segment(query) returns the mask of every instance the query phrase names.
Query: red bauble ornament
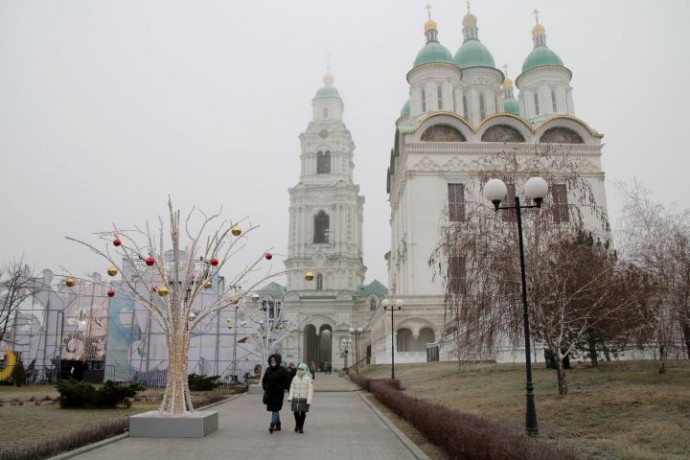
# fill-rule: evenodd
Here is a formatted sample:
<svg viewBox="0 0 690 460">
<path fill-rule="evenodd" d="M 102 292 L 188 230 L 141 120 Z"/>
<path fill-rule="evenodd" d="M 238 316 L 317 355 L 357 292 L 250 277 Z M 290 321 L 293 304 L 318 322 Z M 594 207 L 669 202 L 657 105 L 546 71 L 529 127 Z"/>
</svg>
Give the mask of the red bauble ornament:
<svg viewBox="0 0 690 460">
<path fill-rule="evenodd" d="M 111 290 L 110 289 L 107 293 L 108 297 L 114 297 L 115 293 L 115 291 Z"/>
<path fill-rule="evenodd" d="M 216 258 L 212 258 L 210 261 L 210 265 L 213 266 L 217 266 L 219 264 L 219 260 Z"/>
<path fill-rule="evenodd" d="M 154 265 L 155 261 L 156 260 L 152 257 L 149 257 L 145 259 L 145 262 L 147 266 L 151 266 Z"/>
<path fill-rule="evenodd" d="M 266 260 L 271 260 L 273 256 L 270 252 L 266 252 L 265 255 Z"/>
<path fill-rule="evenodd" d="M 116 237 L 113 241 L 114 246 L 119 247 L 121 245 L 121 241 L 120 239 Z"/>
</svg>

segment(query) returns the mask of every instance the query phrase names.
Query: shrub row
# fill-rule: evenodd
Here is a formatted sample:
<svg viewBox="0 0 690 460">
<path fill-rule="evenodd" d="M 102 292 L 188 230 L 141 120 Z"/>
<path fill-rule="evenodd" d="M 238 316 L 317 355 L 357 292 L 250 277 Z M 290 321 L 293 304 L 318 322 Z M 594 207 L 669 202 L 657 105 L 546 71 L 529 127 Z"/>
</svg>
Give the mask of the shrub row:
<svg viewBox="0 0 690 460">
<path fill-rule="evenodd" d="M 436 403 L 425 401 L 408 395 L 400 390 L 400 381 L 388 379 L 368 379 L 352 373 L 350 380 L 372 393 L 381 402 L 402 418 L 409 422 L 431 442 L 444 450 L 454 459 L 463 460 L 487 459 L 524 460 L 573 460 L 577 458 L 572 449 L 563 448 L 545 443 L 537 439 L 527 437 L 524 433 L 505 423 L 451 409 Z"/>
<path fill-rule="evenodd" d="M 120 405 L 129 406 L 129 398 L 134 397 L 138 388 L 132 385 L 126 386 L 120 385 L 109 380 L 102 387 L 97 390 L 93 385 L 72 380 L 62 380 L 57 385 L 57 389 L 60 393 L 59 402 L 61 408 L 114 408 Z"/>
</svg>

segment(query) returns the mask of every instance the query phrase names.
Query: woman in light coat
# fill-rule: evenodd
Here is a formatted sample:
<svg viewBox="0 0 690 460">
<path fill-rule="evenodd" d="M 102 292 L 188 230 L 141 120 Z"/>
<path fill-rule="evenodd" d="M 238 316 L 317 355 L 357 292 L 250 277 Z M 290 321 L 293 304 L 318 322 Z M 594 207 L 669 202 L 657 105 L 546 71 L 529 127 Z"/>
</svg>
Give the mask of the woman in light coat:
<svg viewBox="0 0 690 460">
<path fill-rule="evenodd" d="M 291 408 L 294 414 L 295 424 L 294 432 L 304 433 L 303 429 L 307 413 L 312 402 L 313 390 L 313 381 L 308 366 L 304 363 L 299 363 L 296 374 L 291 383 L 288 395 L 288 400 L 291 404 Z"/>
</svg>

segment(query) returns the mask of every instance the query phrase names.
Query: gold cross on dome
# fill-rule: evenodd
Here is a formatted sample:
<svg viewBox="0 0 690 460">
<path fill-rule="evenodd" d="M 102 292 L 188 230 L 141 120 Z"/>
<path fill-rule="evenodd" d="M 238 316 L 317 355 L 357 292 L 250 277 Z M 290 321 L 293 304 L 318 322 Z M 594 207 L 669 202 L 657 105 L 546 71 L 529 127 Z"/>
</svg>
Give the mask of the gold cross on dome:
<svg viewBox="0 0 690 460">
<path fill-rule="evenodd" d="M 427 4 L 425 8 L 426 10 L 427 8 L 428 19 L 431 20 L 431 12 L 432 6 L 429 4 Z"/>
<path fill-rule="evenodd" d="M 470 14 L 470 1 L 469 0 L 467 1 L 466 2 L 467 13 Z"/>
<path fill-rule="evenodd" d="M 533 13 L 535 17 L 536 23 L 539 24 L 539 15 L 540 11 L 534 8 Z"/>
<path fill-rule="evenodd" d="M 508 70 L 509 66 L 506 64 L 504 64 L 502 68 L 503 68 L 506 78 L 508 75 Z"/>
</svg>

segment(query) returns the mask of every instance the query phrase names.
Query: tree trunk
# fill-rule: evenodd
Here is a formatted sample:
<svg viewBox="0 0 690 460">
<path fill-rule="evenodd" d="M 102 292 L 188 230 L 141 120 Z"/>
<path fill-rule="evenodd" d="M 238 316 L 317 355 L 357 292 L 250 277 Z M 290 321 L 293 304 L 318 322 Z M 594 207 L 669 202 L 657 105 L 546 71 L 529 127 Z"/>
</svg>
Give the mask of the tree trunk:
<svg viewBox="0 0 690 460">
<path fill-rule="evenodd" d="M 685 344 L 686 352 L 688 356 L 689 360 L 690 358 L 690 323 L 685 319 L 681 319 L 680 321 L 682 333 L 683 333 L 683 339 Z"/>
<path fill-rule="evenodd" d="M 607 345 L 605 343 L 602 347 L 603 352 L 606 360 L 607 362 L 611 362 L 611 356 L 610 351 Z"/>
<path fill-rule="evenodd" d="M 666 349 L 664 345 L 663 344 L 660 348 L 660 366 L 658 370 L 659 375 L 660 374 L 665 374 L 666 370 L 666 366 L 667 354 Z"/>
<path fill-rule="evenodd" d="M 564 355 L 558 350 L 556 354 L 556 368 L 558 383 L 558 388 L 559 394 L 564 395 L 568 393 L 568 389 L 565 369 L 563 365 L 563 361 Z"/>
<path fill-rule="evenodd" d="M 188 367 L 189 335 L 188 331 L 184 330 L 168 334 L 169 367 L 168 370 L 168 379 L 162 403 L 159 409 L 159 413 L 164 413 L 170 415 L 184 415 L 190 412 L 194 412 L 191 400 L 188 383 Z"/>
<path fill-rule="evenodd" d="M 589 335 L 588 340 L 588 349 L 592 367 L 598 367 L 598 358 L 596 348 L 596 343 L 593 337 Z"/>
</svg>

